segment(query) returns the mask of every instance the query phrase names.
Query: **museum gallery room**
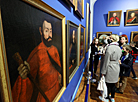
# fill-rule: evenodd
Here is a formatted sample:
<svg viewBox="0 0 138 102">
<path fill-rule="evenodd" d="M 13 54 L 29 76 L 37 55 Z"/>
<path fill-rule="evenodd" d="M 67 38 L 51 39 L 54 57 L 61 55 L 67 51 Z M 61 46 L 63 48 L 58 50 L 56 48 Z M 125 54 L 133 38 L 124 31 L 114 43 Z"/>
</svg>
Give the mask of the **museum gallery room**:
<svg viewBox="0 0 138 102">
<path fill-rule="evenodd" d="M 0 77 L 0 102 L 138 102 L 138 29 L 138 0 L 0 0 Z"/>
</svg>

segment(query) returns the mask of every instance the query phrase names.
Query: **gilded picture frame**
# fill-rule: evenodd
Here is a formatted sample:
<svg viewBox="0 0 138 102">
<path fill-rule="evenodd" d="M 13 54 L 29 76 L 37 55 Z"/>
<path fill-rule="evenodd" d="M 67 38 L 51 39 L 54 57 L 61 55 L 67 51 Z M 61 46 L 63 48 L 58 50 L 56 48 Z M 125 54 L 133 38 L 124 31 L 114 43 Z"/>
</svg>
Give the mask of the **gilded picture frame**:
<svg viewBox="0 0 138 102">
<path fill-rule="evenodd" d="M 67 21 L 67 52 L 66 50 L 67 54 L 67 83 L 69 83 L 72 79 L 79 67 L 78 64 L 79 66 L 78 62 L 79 64 L 78 58 L 79 60 L 79 52 L 78 54 L 79 50 L 78 52 L 79 48 L 79 26 L 72 22 L 68 20 Z"/>
<path fill-rule="evenodd" d="M 125 26 L 129 26 L 138 25 L 138 9 L 130 9 L 132 10 L 127 10 L 126 12 L 125 25 Z"/>
<path fill-rule="evenodd" d="M 90 47 L 90 22 L 91 18 L 90 15 L 91 15 L 89 3 L 87 3 L 86 6 L 86 53 L 87 53 Z"/>
<path fill-rule="evenodd" d="M 79 24 L 79 28 L 80 40 L 79 39 L 80 43 L 79 56 L 79 64 L 80 66 L 82 62 L 85 57 L 85 27 L 83 25 Z"/>
<path fill-rule="evenodd" d="M 130 42 L 134 41 L 132 42 L 138 42 L 138 31 L 132 31 L 131 34 L 131 41 Z"/>
<path fill-rule="evenodd" d="M 121 18 L 122 10 L 119 10 L 115 11 L 108 11 L 108 17 L 107 22 L 107 26 L 120 26 Z"/>
<path fill-rule="evenodd" d="M 100 39 L 99 40 L 99 44 L 104 44 L 102 42 L 103 38 L 107 37 L 105 36 L 109 36 L 113 33 L 111 32 L 97 32 L 96 34 L 96 38 Z"/>
<path fill-rule="evenodd" d="M 66 88 L 66 47 L 65 20 L 65 16 L 61 14 L 48 5 L 42 1 L 34 0 L 25 0 L 21 1 L 17 0 L 13 1 L 9 1 L 3 0 L 2 3 L 6 5 L 0 7 L 3 9 L 0 12 L 0 21 L 1 19 L 0 26 L 0 68 L 1 66 L 0 74 L 1 80 L 0 78 L 2 99 L 5 102 L 13 102 L 13 96 L 15 97 L 13 93 L 17 93 L 20 91 L 13 92 L 14 83 L 15 82 L 17 81 L 14 75 L 14 72 L 19 72 L 16 69 L 20 66 L 16 63 L 19 61 L 20 63 L 20 59 L 14 60 L 14 58 L 21 58 L 17 56 L 13 57 L 13 53 L 18 52 L 18 50 L 23 60 L 28 60 L 25 58 L 27 58 L 29 54 L 33 49 L 30 48 L 35 48 L 40 45 L 39 43 L 42 39 L 42 35 L 38 34 L 39 33 L 41 24 L 39 24 L 42 20 L 43 24 L 43 28 L 44 26 L 44 21 L 43 21 L 40 16 L 47 17 L 48 21 L 45 22 L 50 22 L 50 23 L 46 23 L 53 27 L 57 25 L 57 23 L 53 21 L 58 21 L 58 25 L 61 29 L 57 31 L 56 28 L 51 28 L 53 33 L 52 38 L 54 41 L 52 46 L 55 46 L 57 49 L 57 53 L 59 54 L 58 61 L 61 62 L 61 68 L 59 64 L 59 66 L 61 69 L 61 71 L 57 73 L 59 73 L 60 77 L 59 82 L 60 80 L 60 87 L 58 93 L 53 96 L 52 101 L 56 102 L 60 101 L 59 100 Z M 38 95 L 40 94 L 44 97 L 42 94 L 43 92 L 45 95 L 45 92 L 41 86 L 40 86 L 36 83 L 38 85 L 39 89 L 38 87 L 39 92 Z M 8 19 L 5 19 L 5 16 L 10 15 L 9 12 L 11 12 L 13 16 L 10 16 L 12 20 Z M 56 38 L 59 38 L 62 42 L 56 45 Z M 7 11 L 5 12 L 4 13 L 4 9 L 7 4 L 11 4 L 7 6 L 10 8 L 5 10 Z M 29 86 L 29 90 L 27 88 L 27 93 L 32 88 L 30 87 Z M 51 62 L 52 66 L 56 67 L 56 65 Z M 22 80 L 28 80 L 30 79 L 29 75 L 28 78 Z M 16 70 L 10 69 L 14 66 Z M 30 72 L 31 74 L 31 69 L 32 67 L 30 65 Z M 43 91 L 42 93 L 40 92 L 39 88 Z M 17 77 L 21 78 L 17 73 Z M 26 98 L 25 97 L 21 100 L 25 100 Z M 19 19 L 17 21 L 17 14 Z M 29 31 L 34 30 L 33 33 Z M 15 81 L 14 82 L 11 79 L 15 79 Z M 14 8 L 13 12 L 10 11 Z M 49 100 L 51 101 L 47 95 L 46 95 Z M 21 13 L 22 13 L 24 17 L 22 17 Z M 52 56 L 49 52 L 49 56 Z M 32 95 L 34 93 L 34 89 L 33 88 L 33 92 Z M 41 15 L 36 15 L 38 14 L 43 14 Z M 17 30 L 13 30 L 11 29 L 16 29 Z M 17 32 L 19 33 L 17 35 L 16 31 Z M 26 37 L 25 33 L 26 34 L 28 35 Z M 33 46 L 30 44 L 34 44 Z M 30 82 L 34 82 L 32 81 L 30 80 Z M 34 84 L 35 87 L 35 83 L 31 83 Z M 8 29 L 7 27 L 9 24 Z M 42 86 L 42 83 L 38 83 L 41 84 Z M 20 10 L 19 11 L 19 12 L 16 11 Z M 52 25 L 51 22 L 51 20 L 52 21 Z M 35 64 L 39 62 L 34 63 Z M 24 85 L 21 86 L 24 87 Z M 22 93 L 23 92 L 19 93 L 22 94 Z M 22 6 L 23 8 L 20 7 Z M 29 13 L 29 18 L 28 16 Z M 50 77 L 50 72 L 49 75 Z"/>
<path fill-rule="evenodd" d="M 75 11 L 78 15 L 79 16 L 82 18 L 84 18 L 84 0 L 73 0 L 74 2 L 75 7 Z"/>
</svg>

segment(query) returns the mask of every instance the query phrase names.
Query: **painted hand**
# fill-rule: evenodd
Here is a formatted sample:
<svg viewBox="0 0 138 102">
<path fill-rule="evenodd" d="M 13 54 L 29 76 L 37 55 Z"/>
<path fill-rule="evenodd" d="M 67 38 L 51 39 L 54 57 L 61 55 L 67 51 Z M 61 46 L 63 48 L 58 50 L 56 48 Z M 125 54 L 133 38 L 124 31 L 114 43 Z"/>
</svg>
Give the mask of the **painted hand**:
<svg viewBox="0 0 138 102">
<path fill-rule="evenodd" d="M 19 73 L 22 79 L 26 79 L 27 78 L 27 74 L 30 72 L 30 68 L 29 63 L 28 64 L 25 60 L 23 65 L 22 63 L 18 68 Z"/>
</svg>

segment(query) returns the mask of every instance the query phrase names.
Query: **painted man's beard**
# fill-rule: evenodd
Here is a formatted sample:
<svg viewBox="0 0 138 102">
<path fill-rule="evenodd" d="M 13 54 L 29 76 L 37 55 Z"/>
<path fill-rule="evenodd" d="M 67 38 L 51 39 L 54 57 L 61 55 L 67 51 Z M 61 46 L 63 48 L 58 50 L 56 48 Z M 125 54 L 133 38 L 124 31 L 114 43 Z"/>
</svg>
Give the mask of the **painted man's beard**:
<svg viewBox="0 0 138 102">
<path fill-rule="evenodd" d="M 44 37 L 45 36 L 41 36 L 43 37 L 43 41 L 46 46 L 49 47 L 52 45 L 52 41 L 52 37 L 49 36 L 46 40 Z M 47 40 L 51 39 L 50 41 Z"/>
</svg>

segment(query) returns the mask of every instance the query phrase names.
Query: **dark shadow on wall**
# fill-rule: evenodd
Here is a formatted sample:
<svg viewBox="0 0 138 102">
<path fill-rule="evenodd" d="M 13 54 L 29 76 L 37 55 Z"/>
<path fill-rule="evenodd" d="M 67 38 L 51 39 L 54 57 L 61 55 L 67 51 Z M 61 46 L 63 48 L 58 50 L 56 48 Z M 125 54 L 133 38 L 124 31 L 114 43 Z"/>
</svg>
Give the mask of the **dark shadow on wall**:
<svg viewBox="0 0 138 102">
<path fill-rule="evenodd" d="M 126 12 L 124 12 L 124 25 L 125 27 L 126 16 Z"/>
<path fill-rule="evenodd" d="M 66 79 L 66 83 L 67 85 L 65 86 L 68 86 L 69 82 L 69 75 L 68 71 L 69 73 L 69 68 L 66 69 L 66 77 L 67 75 Z M 66 38 L 66 53 L 68 48 L 67 49 L 68 44 L 67 46 L 68 42 L 67 44 L 68 40 L 67 37 Z M 67 31 L 68 33 L 67 28 L 67 23 L 66 26 L 66 36 L 67 36 Z M 68 58 L 66 56 L 66 62 Z M 66 66 L 67 67 L 67 63 Z"/>
<path fill-rule="evenodd" d="M 71 6 L 65 1 L 67 0 L 58 0 L 67 10 L 71 12 Z"/>
<path fill-rule="evenodd" d="M 107 24 L 108 14 L 104 14 L 103 16 L 104 16 L 105 25 L 107 28 Z"/>
<path fill-rule="evenodd" d="M 75 8 L 73 8 L 73 14 L 77 19 L 81 21 L 81 17 L 75 12 Z"/>
</svg>

